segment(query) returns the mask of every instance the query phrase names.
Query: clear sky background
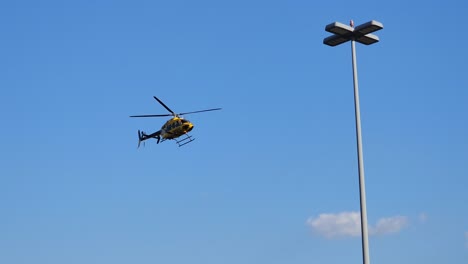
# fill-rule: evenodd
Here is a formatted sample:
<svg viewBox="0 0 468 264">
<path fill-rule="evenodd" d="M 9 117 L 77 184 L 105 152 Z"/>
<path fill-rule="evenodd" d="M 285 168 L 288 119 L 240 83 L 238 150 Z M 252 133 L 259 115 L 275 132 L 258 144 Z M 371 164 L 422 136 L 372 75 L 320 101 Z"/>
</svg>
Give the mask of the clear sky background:
<svg viewBox="0 0 468 264">
<path fill-rule="evenodd" d="M 375 19 L 383 23 L 384 29 L 376 33 L 382 41 L 372 46 L 357 45 L 357 50 L 366 179 L 371 262 L 383 264 L 404 263 L 468 263 L 468 53 L 466 28 L 468 9 L 467 1 L 250 1 L 17 1 L 0 3 L 0 112 L 2 123 L 0 134 L 0 263 L 16 264 L 141 263 L 270 263 L 362 263 L 359 223 L 359 200 L 350 43 L 333 48 L 322 44 L 325 25 L 337 21 L 347 24 L 353 18 L 356 25 Z M 180 148 L 173 142 L 147 142 L 144 148 L 137 149 L 137 130 L 157 131 L 166 119 L 131 119 L 129 115 L 167 113 L 151 96 L 156 95 L 177 113 L 221 106 L 224 110 L 185 116 L 195 124 L 194 142 Z"/>
</svg>

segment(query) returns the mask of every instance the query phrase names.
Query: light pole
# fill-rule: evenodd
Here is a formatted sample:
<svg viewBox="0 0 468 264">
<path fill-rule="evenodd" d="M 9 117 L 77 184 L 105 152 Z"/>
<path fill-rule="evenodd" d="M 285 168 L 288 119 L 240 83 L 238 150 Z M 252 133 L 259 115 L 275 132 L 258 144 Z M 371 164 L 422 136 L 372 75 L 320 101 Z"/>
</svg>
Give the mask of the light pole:
<svg viewBox="0 0 468 264">
<path fill-rule="evenodd" d="M 353 76 L 354 86 L 354 95 L 355 109 L 356 129 L 357 149 L 358 159 L 359 181 L 360 196 L 361 218 L 362 250 L 364 264 L 370 264 L 369 253 L 367 219 L 366 198 L 365 190 L 364 169 L 361 129 L 360 110 L 358 84 L 355 44 L 356 41 L 366 45 L 370 45 L 379 41 L 378 37 L 369 33 L 382 29 L 383 25 L 379 22 L 373 20 L 371 21 L 355 27 L 352 19 L 349 26 L 336 22 L 330 24 L 325 27 L 325 31 L 335 34 L 324 39 L 323 43 L 330 46 L 336 46 L 351 40 Z"/>
</svg>

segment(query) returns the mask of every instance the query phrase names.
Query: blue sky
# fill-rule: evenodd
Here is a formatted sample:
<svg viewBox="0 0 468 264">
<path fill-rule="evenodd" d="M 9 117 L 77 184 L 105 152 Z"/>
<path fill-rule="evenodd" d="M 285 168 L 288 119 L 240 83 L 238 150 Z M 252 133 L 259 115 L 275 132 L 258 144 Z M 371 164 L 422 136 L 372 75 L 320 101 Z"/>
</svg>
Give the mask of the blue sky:
<svg viewBox="0 0 468 264">
<path fill-rule="evenodd" d="M 350 44 L 332 48 L 322 44 L 325 26 L 333 21 L 363 23 L 373 19 L 383 22 L 384 29 L 376 33 L 382 41 L 372 46 L 357 45 L 371 262 L 380 263 L 465 263 L 468 259 L 468 114 L 467 36 L 463 32 L 468 4 L 460 0 L 415 2 L 401 1 L 338 1 L 334 3 L 310 1 L 5 1 L 0 4 L 1 46 L 0 113 L 3 124 L 0 133 L 0 263 L 272 263 L 362 263 L 359 224 L 359 202 Z M 153 99 L 155 94 L 177 113 L 219 107 L 224 110 L 187 116 L 195 125 L 194 142 L 179 149 L 174 142 L 150 143 L 137 150 L 137 130 L 156 131 L 165 119 L 130 119 L 129 115 L 166 113 Z"/>
</svg>

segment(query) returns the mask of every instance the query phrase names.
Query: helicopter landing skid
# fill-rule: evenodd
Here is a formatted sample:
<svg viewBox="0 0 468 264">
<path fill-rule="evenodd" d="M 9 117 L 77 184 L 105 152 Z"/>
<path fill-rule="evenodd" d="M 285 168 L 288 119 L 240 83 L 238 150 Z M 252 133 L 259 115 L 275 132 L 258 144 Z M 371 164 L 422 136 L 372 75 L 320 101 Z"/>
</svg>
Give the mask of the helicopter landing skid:
<svg viewBox="0 0 468 264">
<path fill-rule="evenodd" d="M 195 138 L 194 138 L 188 134 L 186 134 L 185 133 L 186 137 L 180 140 L 175 139 L 175 140 L 179 147 L 180 147 L 189 143 L 195 140 Z"/>
</svg>

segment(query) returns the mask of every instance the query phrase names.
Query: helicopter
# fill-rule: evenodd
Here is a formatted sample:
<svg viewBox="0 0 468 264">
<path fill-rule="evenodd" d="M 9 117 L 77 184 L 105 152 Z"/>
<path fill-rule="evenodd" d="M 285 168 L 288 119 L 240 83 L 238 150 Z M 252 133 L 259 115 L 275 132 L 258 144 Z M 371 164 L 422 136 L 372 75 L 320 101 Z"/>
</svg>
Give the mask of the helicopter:
<svg viewBox="0 0 468 264">
<path fill-rule="evenodd" d="M 159 99 L 155 96 L 153 96 L 155 100 L 159 102 L 164 108 L 170 112 L 170 114 L 143 115 L 137 115 L 129 116 L 133 118 L 136 117 L 161 117 L 172 116 L 161 128 L 161 129 L 155 132 L 150 134 L 146 134 L 145 132 L 138 130 L 138 147 L 140 147 L 141 142 L 153 138 L 157 139 L 157 144 L 161 143 L 166 140 L 175 140 L 179 147 L 187 144 L 195 140 L 192 136 L 187 133 L 192 130 L 194 126 L 190 121 L 180 116 L 184 115 L 203 112 L 213 111 L 217 110 L 221 110 L 221 108 L 217 108 L 181 113 L 177 114 L 173 111 L 167 106 Z"/>
</svg>

